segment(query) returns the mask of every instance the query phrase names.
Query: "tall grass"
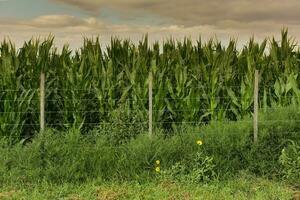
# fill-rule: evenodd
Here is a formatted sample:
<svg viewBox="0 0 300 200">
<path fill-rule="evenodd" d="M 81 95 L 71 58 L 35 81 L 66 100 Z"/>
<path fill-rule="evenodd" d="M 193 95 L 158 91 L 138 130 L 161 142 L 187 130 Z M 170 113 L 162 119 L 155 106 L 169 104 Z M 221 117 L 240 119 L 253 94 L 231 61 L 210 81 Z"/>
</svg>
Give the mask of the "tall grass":
<svg viewBox="0 0 300 200">
<path fill-rule="evenodd" d="M 14 145 L 9 144 L 7 140 L 0 138 L 0 185 L 6 182 L 15 182 L 27 184 L 39 182 L 43 180 L 55 183 L 90 181 L 94 179 L 122 181 L 136 180 L 142 182 L 152 179 L 161 178 L 185 178 L 189 178 L 187 182 L 194 181 L 198 177 L 202 178 L 212 171 L 215 176 L 206 176 L 210 180 L 215 178 L 222 179 L 232 178 L 243 170 L 256 175 L 282 179 L 284 175 L 294 176 L 294 183 L 299 183 L 299 166 L 297 162 L 299 151 L 290 153 L 292 149 L 286 149 L 284 156 L 281 156 L 284 148 L 289 146 L 290 141 L 300 142 L 300 132 L 299 125 L 291 121 L 276 123 L 266 123 L 267 120 L 279 120 L 292 118 L 299 121 L 300 117 L 299 107 L 292 106 L 280 108 L 275 112 L 271 109 L 265 114 L 261 113 L 262 117 L 260 123 L 261 128 L 258 143 L 252 144 L 252 124 L 246 119 L 235 122 L 214 122 L 209 125 L 200 128 L 188 127 L 179 131 L 175 135 L 167 137 L 158 133 L 150 137 L 146 134 L 142 134 L 123 143 L 115 143 L 116 139 L 114 134 L 98 135 L 98 131 L 94 131 L 87 135 L 83 135 L 79 129 L 73 128 L 65 132 L 58 132 L 54 130 L 48 130 L 42 134 L 38 134 L 29 142 L 23 140 Z M 160 173 L 155 173 L 156 160 L 160 160 Z M 203 140 L 203 145 L 197 145 L 196 140 Z M 282 166 L 280 158 L 288 163 Z M 213 159 L 207 163 L 206 158 Z M 118 132 L 114 128 L 111 133 Z"/>
<path fill-rule="evenodd" d="M 277 105 L 299 104 L 299 61 L 300 55 L 297 44 L 289 38 L 287 30 L 283 30 L 281 41 L 276 41 L 272 39 L 257 43 L 252 38 L 241 50 L 237 49 L 235 40 L 231 40 L 227 46 L 223 46 L 219 41 L 212 39 L 204 43 L 200 40 L 193 44 L 190 39 L 186 39 L 182 42 L 172 40 L 168 40 L 161 44 L 149 45 L 147 36 L 136 45 L 130 41 L 113 38 L 109 47 L 101 47 L 99 39 L 85 39 L 82 47 L 75 51 L 70 50 L 66 44 L 60 51 L 53 46 L 53 38 L 51 37 L 43 41 L 35 40 L 29 40 L 18 51 L 10 41 L 3 41 L 0 46 L 0 134 L 4 136 L 17 137 L 32 136 L 38 129 L 38 93 L 39 75 L 42 69 L 46 74 L 46 122 L 48 127 L 63 130 L 72 127 L 80 127 L 84 130 L 92 129 L 100 123 L 107 122 L 112 118 L 111 113 L 117 109 L 124 108 L 129 116 L 133 114 L 146 118 L 148 103 L 148 75 L 151 70 L 154 76 L 154 126 L 169 129 L 178 123 L 190 123 L 199 124 L 213 120 L 231 119 L 235 120 L 251 114 L 253 102 L 253 79 L 255 69 L 259 69 L 261 74 L 259 100 L 261 108 Z"/>
</svg>

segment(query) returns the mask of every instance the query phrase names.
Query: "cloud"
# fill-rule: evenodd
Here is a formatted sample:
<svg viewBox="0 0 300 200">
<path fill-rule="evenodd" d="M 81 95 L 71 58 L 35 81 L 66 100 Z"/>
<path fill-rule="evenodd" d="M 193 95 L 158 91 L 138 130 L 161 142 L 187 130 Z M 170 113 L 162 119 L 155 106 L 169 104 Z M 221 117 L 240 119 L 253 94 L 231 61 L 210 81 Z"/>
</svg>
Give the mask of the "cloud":
<svg viewBox="0 0 300 200">
<path fill-rule="evenodd" d="M 4 19 L 0 20 L 0 26 L 2 25 L 13 26 L 22 28 L 22 27 L 42 29 L 51 30 L 59 28 L 65 29 L 68 28 L 72 28 L 76 29 L 77 28 L 84 27 L 92 29 L 97 29 L 106 28 L 103 26 L 105 26 L 104 22 L 97 20 L 93 17 L 86 18 L 82 19 L 74 16 L 68 15 L 42 15 L 30 20 L 15 20 L 17 19 L 12 20 Z"/>
<path fill-rule="evenodd" d="M 20 43 L 34 36 L 45 36 L 51 33 L 56 36 L 56 40 L 59 45 L 68 42 L 74 47 L 80 46 L 82 41 L 82 36 L 91 37 L 99 34 L 104 44 L 109 43 L 111 36 L 118 36 L 122 38 L 129 38 L 135 41 L 141 39 L 144 34 L 149 33 L 150 42 L 156 40 L 161 41 L 171 36 L 177 39 L 181 39 L 186 36 L 196 39 L 201 35 L 205 39 L 215 36 L 226 43 L 231 37 L 238 38 L 241 44 L 248 41 L 249 37 L 253 35 L 260 40 L 266 37 L 280 34 L 281 27 L 288 27 L 291 34 L 300 40 L 300 11 L 300 0 L 288 0 L 284 1 L 274 0 L 178 0 L 67 0 L 47 0 L 57 4 L 63 4 L 73 6 L 85 11 L 88 17 L 84 18 L 77 17 L 70 15 L 42 15 L 32 19 L 8 19 L 0 18 L 0 41 L 5 36 L 9 36 Z M 108 16 L 114 17 L 117 12 L 118 20 L 111 22 Z M 105 9 L 111 12 L 105 16 L 99 13 Z"/>
<path fill-rule="evenodd" d="M 169 20 L 173 23 L 188 26 L 193 26 L 207 24 L 215 24 L 223 20 L 231 20 L 243 22 L 263 21 L 270 20 L 280 23 L 295 23 L 300 24 L 299 20 L 300 14 L 299 15 L 300 4 L 300 0 L 289 0 L 287 1 L 277 0 L 213 0 L 209 1 L 205 0 L 130 0 L 123 1 L 125 0 L 50 0 L 50 1 L 63 3 L 68 5 L 75 6 L 83 10 L 85 10 L 93 14 L 99 14 L 99 10 L 104 7 L 108 7 L 116 10 L 126 18 L 139 15 L 143 16 L 146 13 L 161 17 Z"/>
<path fill-rule="evenodd" d="M 65 15 L 44 15 L 46 16 L 41 16 L 29 21 L 24 21 L 20 23 L 26 25 L 41 28 L 53 28 L 58 27 L 56 28 L 65 27 L 69 27 L 76 26 L 85 25 L 86 22 L 83 20 L 78 19 L 73 16 Z"/>
<path fill-rule="evenodd" d="M 8 20 L 0 19 L 0 42 L 4 36 L 9 36 L 19 46 L 23 45 L 24 40 L 28 40 L 32 37 L 46 37 L 51 33 L 55 36 L 58 48 L 68 42 L 72 48 L 76 48 L 82 45 L 82 41 L 83 36 L 88 37 L 100 36 L 103 45 L 109 44 L 111 37 L 116 36 L 123 38 L 129 38 L 135 42 L 141 39 L 145 34 L 149 34 L 150 42 L 158 41 L 162 41 L 171 37 L 180 40 L 187 36 L 195 40 L 201 35 L 204 41 L 215 36 L 220 40 L 226 44 L 230 38 L 234 38 L 238 39 L 240 45 L 244 45 L 253 34 L 256 39 L 260 40 L 273 35 L 279 35 L 282 25 L 272 20 L 259 20 L 246 22 L 235 20 L 220 20 L 213 24 L 203 24 L 188 26 L 177 24 L 148 25 L 128 24 L 121 23 L 117 24 L 113 24 L 108 21 L 98 19 L 94 17 L 81 18 L 69 15 L 44 15 L 28 20 Z M 300 26 L 296 23 L 288 25 L 291 35 L 298 37 L 295 39 L 300 40 Z"/>
<path fill-rule="evenodd" d="M 66 4 L 71 6 L 75 6 L 90 13 L 93 17 L 98 18 L 102 8 L 109 8 L 120 17 L 120 21 L 123 25 L 121 29 L 123 30 L 125 25 L 128 29 L 151 32 L 152 30 L 159 31 L 167 27 L 177 27 L 177 29 L 169 32 L 176 35 L 179 31 L 189 30 L 204 31 L 198 27 L 210 27 L 206 30 L 211 35 L 229 32 L 236 36 L 242 37 L 254 35 L 261 37 L 279 32 L 282 27 L 289 27 L 292 33 L 299 35 L 300 25 L 300 11 L 300 0 L 289 0 L 285 1 L 275 0 L 213 0 L 209 1 L 205 0 L 125 0 L 48 0 L 53 2 Z M 152 16 L 157 25 L 151 27 L 147 27 L 151 22 L 147 21 L 138 26 L 136 22 L 141 21 L 150 16 Z M 115 27 L 107 21 L 108 27 L 117 32 L 120 32 L 111 27 Z M 163 35 L 170 34 L 167 31 Z"/>
<path fill-rule="evenodd" d="M 88 11 L 94 14 L 99 14 L 99 10 L 103 7 L 107 7 L 118 8 L 118 9 L 122 8 L 127 10 L 131 10 L 131 9 L 148 7 L 154 4 L 155 3 L 160 2 L 160 0 L 125 0 L 127 1 L 121 0 L 48 0 L 50 1 L 64 4 L 69 5 L 80 8 L 80 9 Z"/>
<path fill-rule="evenodd" d="M 86 1 L 80 0 L 49 0 L 53 2 L 61 3 L 77 7 L 81 9 L 86 10 L 93 13 L 97 14 L 101 6 L 102 2 L 102 0 L 98 1 L 92 0 L 84 0 Z"/>
</svg>

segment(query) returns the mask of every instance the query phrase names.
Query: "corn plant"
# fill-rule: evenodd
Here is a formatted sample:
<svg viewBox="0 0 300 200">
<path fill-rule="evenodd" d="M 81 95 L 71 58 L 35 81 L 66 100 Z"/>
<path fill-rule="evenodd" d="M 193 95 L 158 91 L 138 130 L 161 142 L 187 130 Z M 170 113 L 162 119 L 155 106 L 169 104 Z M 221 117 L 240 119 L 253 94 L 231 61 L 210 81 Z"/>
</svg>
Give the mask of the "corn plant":
<svg viewBox="0 0 300 200">
<path fill-rule="evenodd" d="M 95 128 L 104 127 L 99 125 L 103 123 L 110 123 L 119 114 L 140 116 L 141 120 L 126 118 L 126 123 L 146 123 L 148 107 L 148 81 L 149 73 L 153 73 L 153 108 L 154 126 L 168 130 L 176 130 L 176 127 L 186 123 L 197 125 L 208 123 L 212 120 L 237 120 L 253 113 L 253 90 L 254 72 L 257 68 L 260 73 L 260 81 L 259 104 L 261 108 L 280 105 L 299 104 L 300 98 L 299 86 L 300 82 L 299 74 L 300 54 L 296 42 L 288 36 L 287 30 L 283 30 L 281 40 L 277 41 L 273 38 L 257 43 L 252 37 L 242 49 L 237 49 L 235 40 L 230 40 L 227 46 L 222 45 L 217 39 L 211 39 L 204 43 L 201 39 L 196 41 L 186 38 L 182 41 L 166 40 L 161 44 L 157 42 L 150 45 L 146 36 L 136 44 L 128 40 L 121 40 L 113 37 L 109 46 L 103 47 L 99 38 L 90 39 L 84 38 L 82 47 L 75 51 L 69 49 L 67 44 L 59 51 L 54 45 L 54 38 L 50 37 L 44 40 L 31 40 L 25 43 L 20 49 L 16 49 L 10 41 L 3 41 L 0 46 L 0 134 L 6 137 L 19 138 L 32 135 L 39 130 L 39 78 L 41 71 L 46 73 L 46 126 L 60 130 L 74 127 L 81 128 L 84 133 Z"/>
</svg>

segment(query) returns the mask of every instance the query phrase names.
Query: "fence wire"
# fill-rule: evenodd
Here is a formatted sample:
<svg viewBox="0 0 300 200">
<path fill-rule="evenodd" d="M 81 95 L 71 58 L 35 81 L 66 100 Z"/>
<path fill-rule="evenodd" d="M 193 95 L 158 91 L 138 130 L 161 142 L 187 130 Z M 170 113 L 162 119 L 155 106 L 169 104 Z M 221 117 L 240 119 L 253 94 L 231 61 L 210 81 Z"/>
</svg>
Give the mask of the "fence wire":
<svg viewBox="0 0 300 200">
<path fill-rule="evenodd" d="M 98 91 L 102 92 L 107 90 L 91 88 L 93 89 L 76 88 L 72 89 L 52 88 L 46 88 L 46 98 L 45 100 L 46 108 L 44 112 L 46 116 L 46 127 L 52 128 L 65 127 L 73 127 L 88 126 L 99 129 L 103 126 L 130 126 L 139 125 L 147 128 L 149 121 L 147 120 L 149 98 L 133 98 L 129 96 L 116 98 L 102 97 L 97 96 Z M 205 126 L 216 119 L 207 117 L 214 113 L 227 113 L 232 114 L 245 112 L 250 116 L 253 112 L 253 103 L 252 99 L 243 99 L 242 95 L 236 96 L 238 102 L 245 101 L 250 102 L 250 106 L 243 108 L 233 103 L 232 96 L 213 96 L 211 97 L 199 94 L 199 97 L 177 96 L 170 97 L 170 95 L 165 97 L 159 96 L 154 92 L 153 97 L 153 102 L 168 102 L 171 107 L 164 103 L 163 108 L 153 104 L 152 115 L 157 117 L 152 122 L 154 128 L 169 127 L 174 125 L 178 127 L 183 126 Z M 39 93 L 41 89 L 29 89 L 21 88 L 17 90 L 13 89 L 0 89 L 0 130 L 15 129 L 24 129 L 31 126 L 35 131 L 39 130 L 40 123 L 38 118 L 41 112 L 39 109 L 40 98 L 36 97 Z M 110 117 L 112 113 L 118 109 L 119 105 L 123 105 L 122 111 L 134 115 L 135 112 L 141 112 L 146 120 L 135 121 L 131 122 L 108 122 L 100 117 Z M 299 123 L 300 120 L 290 119 L 259 119 L 259 125 L 277 123 Z M 203 101 L 211 102 L 218 101 L 231 102 L 231 106 L 203 108 Z M 5 98 L 7 93 L 14 92 L 18 94 L 21 92 L 35 93 L 29 98 L 24 98 L 21 96 L 9 97 Z M 282 97 L 285 101 L 300 100 L 300 96 L 287 94 Z M 272 107 L 261 107 L 260 110 L 271 112 L 282 110 L 282 108 Z M 74 95 L 70 98 L 65 98 L 58 95 L 54 92 L 68 92 Z M 195 108 L 184 108 L 188 102 L 195 102 Z M 239 121 L 240 124 L 249 124 L 253 123 L 253 119 Z M 210 87 L 195 87 L 192 89 L 203 89 L 210 90 Z M 85 95 L 91 94 L 95 96 L 94 98 L 84 98 Z M 228 86 L 232 89 L 240 89 L 242 86 Z M 107 106 L 102 106 L 97 104 L 107 102 Z M 110 108 L 108 101 L 115 101 Z M 13 136 L 5 136 L 0 133 L 0 137 L 15 137 Z M 168 115 L 166 118 L 156 116 Z M 265 88 L 269 85 L 264 85 L 259 88 Z M 84 105 L 84 109 L 76 108 Z M 259 96 L 260 100 L 263 100 L 263 96 Z M 188 117 L 182 116 L 186 114 L 191 116 Z M 274 99 L 281 98 L 275 96 Z M 89 110 L 88 105 L 92 105 Z M 81 119 L 76 121 L 76 117 Z M 118 89 L 114 87 L 113 91 Z M 28 120 L 26 117 L 32 117 Z M 101 133 L 107 133 L 102 130 Z M 17 120 L 18 116 L 21 119 Z M 115 96 L 122 96 L 120 94 Z"/>
</svg>

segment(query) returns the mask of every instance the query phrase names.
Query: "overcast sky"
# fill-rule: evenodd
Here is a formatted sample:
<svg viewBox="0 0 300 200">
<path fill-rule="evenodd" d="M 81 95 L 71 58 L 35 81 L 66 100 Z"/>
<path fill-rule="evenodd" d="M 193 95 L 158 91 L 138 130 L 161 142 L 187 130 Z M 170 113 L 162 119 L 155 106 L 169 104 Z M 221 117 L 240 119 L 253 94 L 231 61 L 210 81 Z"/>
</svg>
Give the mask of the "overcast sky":
<svg viewBox="0 0 300 200">
<path fill-rule="evenodd" d="M 236 38 L 241 44 L 248 40 L 253 34 L 257 40 L 273 35 L 278 36 L 282 27 L 288 27 L 290 34 L 299 41 L 300 37 L 300 0 L 0 0 L 0 40 L 8 36 L 18 45 L 31 38 L 40 36 L 44 37 L 51 33 L 55 35 L 56 39 L 56 44 L 59 46 L 64 43 L 69 42 L 71 47 L 79 47 L 82 43 L 82 37 L 100 36 L 102 43 L 107 44 L 112 36 L 119 36 L 123 38 L 130 38 L 135 41 L 142 38 L 147 32 L 151 41 L 157 40 L 161 41 L 171 36 L 174 38 L 180 39 L 186 36 L 196 39 L 200 35 L 205 39 L 216 36 L 225 43 L 231 38 Z"/>
</svg>

